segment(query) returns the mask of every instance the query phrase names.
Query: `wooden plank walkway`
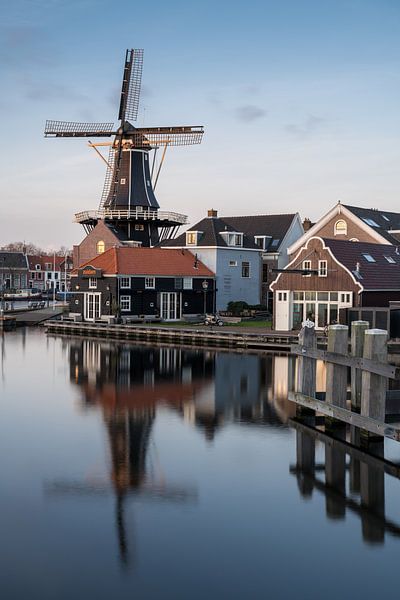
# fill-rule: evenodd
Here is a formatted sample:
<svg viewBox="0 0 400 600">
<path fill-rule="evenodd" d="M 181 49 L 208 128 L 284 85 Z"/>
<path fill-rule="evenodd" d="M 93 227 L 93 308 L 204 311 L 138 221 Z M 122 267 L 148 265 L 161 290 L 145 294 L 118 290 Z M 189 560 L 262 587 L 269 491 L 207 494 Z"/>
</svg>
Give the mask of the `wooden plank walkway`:
<svg viewBox="0 0 400 600">
<path fill-rule="evenodd" d="M 17 325 L 36 325 L 45 321 L 59 317 L 63 313 L 63 309 L 61 308 L 46 307 L 46 308 L 36 310 L 32 310 L 24 312 L 20 312 L 14 315 Z"/>
</svg>

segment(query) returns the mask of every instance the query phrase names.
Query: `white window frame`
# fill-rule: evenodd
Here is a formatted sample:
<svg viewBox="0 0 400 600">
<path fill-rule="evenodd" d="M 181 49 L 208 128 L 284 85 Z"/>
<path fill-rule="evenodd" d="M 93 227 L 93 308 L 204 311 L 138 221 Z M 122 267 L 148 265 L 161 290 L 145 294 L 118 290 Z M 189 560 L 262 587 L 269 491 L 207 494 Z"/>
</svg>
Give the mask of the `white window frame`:
<svg viewBox="0 0 400 600">
<path fill-rule="evenodd" d="M 302 267 L 303 270 L 310 270 L 311 272 L 312 266 L 312 261 L 310 260 L 303 260 Z M 311 277 L 311 273 L 307 273 L 309 274 L 303 275 L 303 277 Z M 310 266 L 305 266 L 308 265 Z"/>
<path fill-rule="evenodd" d="M 237 261 L 235 260 L 230 260 L 229 263 L 229 267 L 237 267 Z"/>
<path fill-rule="evenodd" d="M 91 289 L 97 289 L 97 278 L 91 277 L 89 277 L 88 282 L 88 288 Z"/>
<path fill-rule="evenodd" d="M 198 232 L 190 231 L 188 232 L 186 232 L 186 245 L 190 245 L 194 246 L 197 245 L 198 239 Z"/>
<path fill-rule="evenodd" d="M 345 291 L 340 291 L 339 294 L 338 299 L 338 303 L 340 307 L 351 307 L 353 304 L 353 292 Z"/>
<path fill-rule="evenodd" d="M 321 277 L 327 277 L 328 275 L 327 260 L 319 260 L 318 263 L 318 276 Z"/>
<path fill-rule="evenodd" d="M 120 289 L 131 289 L 131 277 L 127 276 L 120 278 Z M 125 285 L 124 282 L 126 280 L 128 281 L 128 285 Z"/>
<path fill-rule="evenodd" d="M 183 290 L 192 290 L 193 288 L 193 278 L 191 277 L 183 277 Z"/>
<path fill-rule="evenodd" d="M 347 235 L 347 222 L 343 219 L 339 219 L 335 222 L 334 229 L 334 235 Z M 338 225 L 340 224 L 343 223 L 345 227 L 342 229 L 338 230 Z"/>
<path fill-rule="evenodd" d="M 251 277 L 251 266 L 249 261 L 242 261 L 241 268 L 241 277 L 247 279 Z M 248 275 L 243 275 L 243 270 L 245 265 L 247 265 L 248 269 Z"/>
<path fill-rule="evenodd" d="M 155 277 L 151 276 L 147 277 L 145 277 L 145 289 L 155 289 Z"/>
<path fill-rule="evenodd" d="M 121 295 L 119 300 L 121 312 L 130 312 L 131 310 L 131 296 L 129 295 Z M 127 303 L 125 307 L 123 307 L 124 302 L 125 303 Z"/>
</svg>

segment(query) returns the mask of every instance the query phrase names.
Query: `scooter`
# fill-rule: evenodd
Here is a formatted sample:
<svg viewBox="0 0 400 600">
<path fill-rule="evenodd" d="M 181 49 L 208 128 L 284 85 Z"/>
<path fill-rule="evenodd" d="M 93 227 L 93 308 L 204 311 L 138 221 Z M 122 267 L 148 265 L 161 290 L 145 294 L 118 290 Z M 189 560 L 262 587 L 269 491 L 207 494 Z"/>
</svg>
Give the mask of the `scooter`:
<svg viewBox="0 0 400 600">
<path fill-rule="evenodd" d="M 218 314 L 206 314 L 205 316 L 204 325 L 208 326 L 212 325 L 223 326 L 224 324 L 223 320 L 220 318 Z"/>
</svg>

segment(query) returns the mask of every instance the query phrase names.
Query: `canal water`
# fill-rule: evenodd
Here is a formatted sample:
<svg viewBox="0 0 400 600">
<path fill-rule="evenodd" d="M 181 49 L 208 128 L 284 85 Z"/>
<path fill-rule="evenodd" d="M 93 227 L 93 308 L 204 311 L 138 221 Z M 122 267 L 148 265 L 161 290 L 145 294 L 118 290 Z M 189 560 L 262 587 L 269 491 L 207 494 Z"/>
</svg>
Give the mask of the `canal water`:
<svg viewBox="0 0 400 600">
<path fill-rule="evenodd" d="M 396 594 L 398 558 L 400 551 L 400 488 L 396 468 L 377 459 L 364 459 L 363 453 L 349 454 L 343 441 L 327 444 L 325 437 L 293 424 L 294 411 L 286 395 L 295 375 L 295 362 L 284 356 L 230 353 L 223 351 L 160 347 L 75 338 L 47 337 L 42 330 L 18 330 L 0 337 L 0 591 L 2 600 L 49 599 L 185 599 L 376 598 L 386 593 Z M 389 457 L 400 457 L 400 445 L 386 448 Z"/>
</svg>

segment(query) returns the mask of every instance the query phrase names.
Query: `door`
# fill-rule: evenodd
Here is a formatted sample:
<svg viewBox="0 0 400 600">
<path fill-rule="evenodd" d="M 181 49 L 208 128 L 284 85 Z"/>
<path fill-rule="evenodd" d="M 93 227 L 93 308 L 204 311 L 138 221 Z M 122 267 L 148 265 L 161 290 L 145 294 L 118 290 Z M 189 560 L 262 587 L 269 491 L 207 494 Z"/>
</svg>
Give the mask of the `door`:
<svg viewBox="0 0 400 600">
<path fill-rule="evenodd" d="M 101 314 L 101 307 L 100 300 L 101 294 L 97 292 L 98 293 L 94 293 L 90 292 L 85 294 L 85 320 L 94 321 L 100 318 Z"/>
<path fill-rule="evenodd" d="M 275 329 L 279 331 L 288 331 L 291 329 L 290 318 L 290 291 L 279 291 L 275 293 Z"/>
<path fill-rule="evenodd" d="M 170 292 L 161 292 L 161 318 L 164 320 L 176 320 L 180 319 L 181 315 L 180 302 L 180 293 Z"/>
</svg>

